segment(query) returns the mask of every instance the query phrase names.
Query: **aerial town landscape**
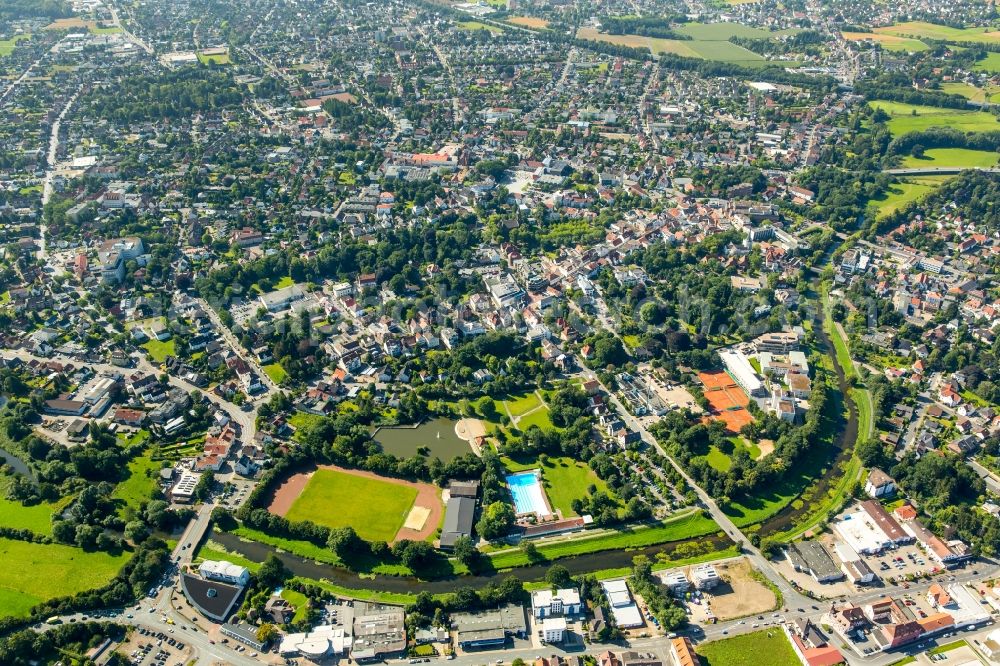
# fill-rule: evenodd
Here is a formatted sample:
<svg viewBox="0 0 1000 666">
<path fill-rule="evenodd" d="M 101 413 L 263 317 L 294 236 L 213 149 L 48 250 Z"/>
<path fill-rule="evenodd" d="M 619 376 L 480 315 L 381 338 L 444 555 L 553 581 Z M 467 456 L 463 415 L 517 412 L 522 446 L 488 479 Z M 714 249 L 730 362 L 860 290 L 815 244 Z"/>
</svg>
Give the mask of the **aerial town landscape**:
<svg viewBox="0 0 1000 666">
<path fill-rule="evenodd" d="M 0 665 L 419 664 L 452 661 L 458 666 L 964 666 L 1000 664 L 1000 124 L 1000 16 L 993 0 L 393 0 L 0 0 Z"/>
</svg>

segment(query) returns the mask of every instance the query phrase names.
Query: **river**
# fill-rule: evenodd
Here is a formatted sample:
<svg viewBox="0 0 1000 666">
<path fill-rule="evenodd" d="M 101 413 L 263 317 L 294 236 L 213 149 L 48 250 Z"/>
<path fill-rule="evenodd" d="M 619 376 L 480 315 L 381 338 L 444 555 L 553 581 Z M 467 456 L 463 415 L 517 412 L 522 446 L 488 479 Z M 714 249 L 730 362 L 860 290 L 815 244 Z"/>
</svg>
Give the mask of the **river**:
<svg viewBox="0 0 1000 666">
<path fill-rule="evenodd" d="M 813 330 L 820 341 L 826 353 L 832 360 L 839 391 L 848 408 L 848 419 L 834 440 L 834 446 L 838 451 L 835 458 L 830 464 L 829 469 L 836 469 L 850 458 L 853 452 L 859 429 L 859 423 L 857 407 L 849 394 L 849 385 L 844 371 L 839 364 L 833 343 L 823 326 L 826 311 L 821 300 L 817 315 L 813 321 Z M 801 508 L 794 508 L 793 502 L 762 524 L 759 530 L 760 537 L 785 531 L 793 527 L 796 521 L 810 510 L 809 503 L 805 502 Z M 812 497 L 824 497 L 831 487 L 840 482 L 840 475 L 828 472 L 817 479 L 813 487 L 815 491 Z M 819 281 L 814 279 L 813 289 L 819 294 Z"/>
<path fill-rule="evenodd" d="M 294 575 L 317 580 L 325 579 L 339 586 L 413 595 L 425 590 L 433 594 L 450 593 L 462 587 L 480 588 L 491 582 L 499 582 L 510 576 L 515 576 L 524 581 L 543 580 L 551 564 L 545 563 L 481 575 L 465 575 L 426 581 L 413 577 L 376 575 L 363 577 L 345 569 L 324 564 L 276 550 L 270 545 L 244 540 L 233 534 L 212 530 L 205 536 L 231 551 L 239 553 L 254 561 L 262 562 L 270 555 L 275 554 Z M 681 545 L 693 542 L 711 543 L 716 551 L 733 544 L 727 538 L 713 535 L 631 550 L 613 550 L 561 558 L 557 562 L 566 567 L 570 574 L 577 575 L 610 568 L 631 567 L 635 556 L 645 555 L 654 561 L 659 553 L 669 554 Z"/>
<path fill-rule="evenodd" d="M 16 456 L 3 449 L 0 449 L 0 458 L 16 472 L 24 476 L 33 481 L 36 480 L 35 475 L 25 462 Z"/>
</svg>

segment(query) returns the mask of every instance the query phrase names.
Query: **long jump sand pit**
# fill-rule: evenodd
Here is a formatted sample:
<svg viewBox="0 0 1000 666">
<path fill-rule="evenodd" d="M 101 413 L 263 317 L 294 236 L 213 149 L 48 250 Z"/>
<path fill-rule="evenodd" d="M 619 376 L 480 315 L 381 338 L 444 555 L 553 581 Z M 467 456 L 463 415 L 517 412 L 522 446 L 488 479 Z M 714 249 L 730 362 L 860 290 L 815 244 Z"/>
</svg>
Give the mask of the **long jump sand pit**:
<svg viewBox="0 0 1000 666">
<path fill-rule="evenodd" d="M 402 539 L 423 540 L 433 537 L 441 521 L 443 510 L 440 489 L 431 484 L 381 476 L 371 472 L 325 465 L 301 471 L 288 477 L 275 491 L 268 508 L 271 512 L 294 521 L 309 521 L 332 528 L 351 527 L 366 540 L 394 542 Z"/>
</svg>

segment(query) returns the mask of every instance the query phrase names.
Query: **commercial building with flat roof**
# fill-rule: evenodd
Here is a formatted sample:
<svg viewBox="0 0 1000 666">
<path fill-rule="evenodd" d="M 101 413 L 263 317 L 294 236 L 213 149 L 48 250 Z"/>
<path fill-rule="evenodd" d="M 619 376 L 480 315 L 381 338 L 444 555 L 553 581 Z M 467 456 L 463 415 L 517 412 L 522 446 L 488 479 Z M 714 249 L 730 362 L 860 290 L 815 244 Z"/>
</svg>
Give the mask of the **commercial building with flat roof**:
<svg viewBox="0 0 1000 666">
<path fill-rule="evenodd" d="M 813 541 L 801 541 L 789 544 L 786 550 L 787 555 L 794 568 L 798 571 L 807 573 L 815 578 L 820 583 L 832 582 L 844 578 L 844 573 L 838 568 L 833 559 L 821 543 Z"/>
<path fill-rule="evenodd" d="M 643 619 L 638 607 L 633 599 L 624 579 L 618 579 L 600 582 L 607 598 L 617 625 L 621 628 L 631 628 L 643 626 Z"/>
<path fill-rule="evenodd" d="M 719 352 L 719 356 L 733 380 L 751 396 L 762 396 L 765 392 L 765 388 L 749 361 L 746 355 L 736 350 L 724 350 Z"/>
<path fill-rule="evenodd" d="M 509 604 L 500 608 L 476 613 L 460 613 L 452 615 L 452 625 L 456 630 L 456 642 L 464 649 L 471 649 L 501 646 L 505 644 L 509 636 L 525 637 L 528 631 L 524 608 L 517 605 Z"/>
</svg>

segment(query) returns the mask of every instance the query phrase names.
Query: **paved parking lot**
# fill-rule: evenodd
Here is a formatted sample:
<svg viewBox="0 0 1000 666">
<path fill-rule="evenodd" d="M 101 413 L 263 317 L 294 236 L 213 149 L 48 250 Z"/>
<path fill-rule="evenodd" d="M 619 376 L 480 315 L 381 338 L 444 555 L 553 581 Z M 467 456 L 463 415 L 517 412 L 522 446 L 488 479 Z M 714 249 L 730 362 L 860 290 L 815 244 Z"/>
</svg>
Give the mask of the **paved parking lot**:
<svg viewBox="0 0 1000 666">
<path fill-rule="evenodd" d="M 139 627 L 131 633 L 128 641 L 118 651 L 128 656 L 131 663 L 137 666 L 173 666 L 177 664 L 184 665 L 191 657 L 192 651 L 182 640 L 173 636 L 159 632 L 153 632 Z"/>
</svg>

